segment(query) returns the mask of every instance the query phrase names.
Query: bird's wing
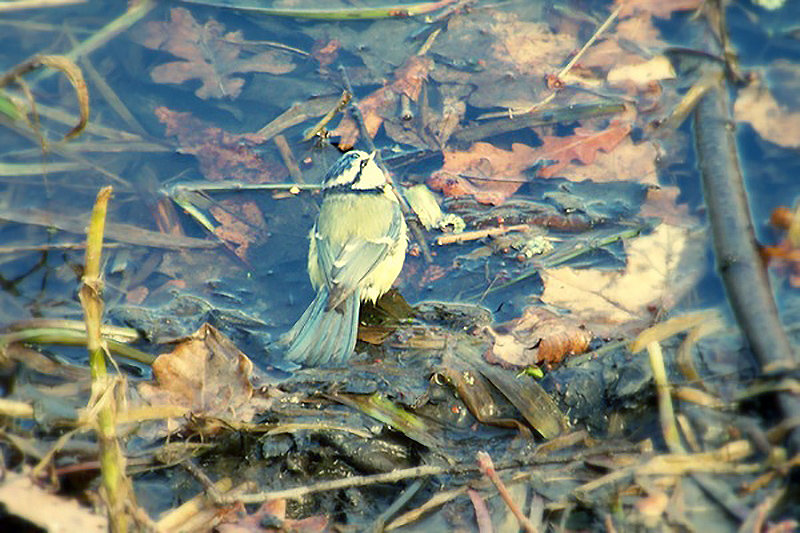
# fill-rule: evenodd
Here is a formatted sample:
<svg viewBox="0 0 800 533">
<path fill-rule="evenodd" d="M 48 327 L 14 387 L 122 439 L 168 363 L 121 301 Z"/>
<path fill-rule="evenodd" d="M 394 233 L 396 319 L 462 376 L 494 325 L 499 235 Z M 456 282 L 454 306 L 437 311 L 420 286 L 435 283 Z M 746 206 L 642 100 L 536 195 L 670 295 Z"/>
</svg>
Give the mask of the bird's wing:
<svg viewBox="0 0 800 533">
<path fill-rule="evenodd" d="M 318 233 L 315 234 L 320 269 L 330 292 L 328 304 L 328 309 L 335 308 L 350 295 L 358 285 L 386 256 L 393 244 L 399 239 L 402 226 L 402 213 L 396 206 L 393 210 L 393 217 L 386 234 L 378 238 L 368 239 L 354 236 L 342 244 L 332 243 Z"/>
</svg>

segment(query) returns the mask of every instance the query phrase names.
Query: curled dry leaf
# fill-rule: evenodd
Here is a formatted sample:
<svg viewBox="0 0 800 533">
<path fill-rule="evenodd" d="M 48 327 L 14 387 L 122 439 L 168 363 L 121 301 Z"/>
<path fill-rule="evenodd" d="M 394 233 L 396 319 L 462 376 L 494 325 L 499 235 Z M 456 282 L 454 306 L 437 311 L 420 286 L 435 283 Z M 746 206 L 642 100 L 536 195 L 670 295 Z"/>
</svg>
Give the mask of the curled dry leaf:
<svg viewBox="0 0 800 533">
<path fill-rule="evenodd" d="M 253 400 L 253 386 L 249 383 L 254 364 L 228 338 L 211 325 L 205 324 L 194 334 L 176 346 L 172 352 L 161 354 L 152 365 L 154 382 L 139 384 L 139 392 L 145 401 L 152 405 L 175 405 L 188 408 L 196 415 L 246 421 L 250 421 L 255 414 L 258 406 Z"/>
<path fill-rule="evenodd" d="M 151 72 L 152 79 L 158 83 L 174 83 L 179 84 L 192 79 L 199 79 L 203 84 L 194 93 L 202 99 L 227 97 L 234 98 L 239 95 L 244 84 L 244 79 L 234 75 L 240 73 L 259 72 L 281 74 L 292 71 L 295 67 L 285 52 L 268 51 L 242 58 L 244 41 L 241 31 L 224 33 L 224 27 L 212 18 L 201 26 L 186 8 L 172 8 L 170 22 L 149 22 L 141 42 L 145 47 L 168 52 L 182 59 L 156 66 Z"/>
<path fill-rule="evenodd" d="M 561 316 L 542 308 L 528 307 L 521 317 L 503 326 L 507 333 L 499 333 L 491 328 L 486 329 L 495 341 L 486 356 L 489 362 L 498 361 L 503 364 L 524 367 L 542 363 L 551 364 L 558 363 L 566 357 L 583 353 L 587 350 L 593 335 L 569 316 Z"/>
</svg>

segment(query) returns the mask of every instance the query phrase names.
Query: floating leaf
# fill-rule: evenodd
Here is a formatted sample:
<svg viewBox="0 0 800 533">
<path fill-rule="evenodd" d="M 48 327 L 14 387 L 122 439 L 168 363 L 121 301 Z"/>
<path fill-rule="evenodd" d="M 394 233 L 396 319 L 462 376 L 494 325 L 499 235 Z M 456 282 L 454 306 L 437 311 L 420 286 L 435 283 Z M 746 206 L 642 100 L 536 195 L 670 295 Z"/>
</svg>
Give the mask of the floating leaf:
<svg viewBox="0 0 800 533">
<path fill-rule="evenodd" d="M 194 93 L 202 99 L 227 97 L 235 98 L 239 95 L 245 80 L 235 74 L 258 72 L 281 74 L 292 71 L 295 67 L 285 52 L 268 51 L 247 57 L 242 57 L 244 41 L 241 31 L 224 33 L 224 27 L 212 18 L 202 26 L 195 20 L 189 11 L 183 8 L 172 8 L 170 22 L 149 22 L 146 27 L 146 34 L 141 40 L 142 44 L 149 48 L 166 51 L 182 59 L 157 66 L 151 72 L 152 79 L 158 83 L 173 83 L 180 84 L 192 79 L 199 79 L 203 84 Z"/>
<path fill-rule="evenodd" d="M 576 128 L 571 136 L 563 137 L 547 136 L 543 137 L 543 146 L 536 151 L 539 158 L 556 162 L 542 169 L 540 173 L 541 177 L 550 177 L 557 174 L 571 163 L 577 161 L 585 165 L 593 163 L 599 152 L 611 152 L 621 141 L 627 137 L 631 129 L 630 125 L 614 121 L 606 129 L 597 131 L 584 128 Z"/>
<path fill-rule="evenodd" d="M 542 274 L 544 289 L 541 299 L 548 304 L 571 310 L 576 322 L 585 326 L 599 336 L 618 335 L 624 331 L 637 331 L 648 325 L 656 313 L 671 308 L 695 282 L 702 271 L 698 264 L 702 260 L 689 238 L 689 229 L 660 224 L 651 234 L 632 239 L 626 246 L 626 265 L 623 271 L 606 271 L 565 267 L 544 270 Z"/>
</svg>

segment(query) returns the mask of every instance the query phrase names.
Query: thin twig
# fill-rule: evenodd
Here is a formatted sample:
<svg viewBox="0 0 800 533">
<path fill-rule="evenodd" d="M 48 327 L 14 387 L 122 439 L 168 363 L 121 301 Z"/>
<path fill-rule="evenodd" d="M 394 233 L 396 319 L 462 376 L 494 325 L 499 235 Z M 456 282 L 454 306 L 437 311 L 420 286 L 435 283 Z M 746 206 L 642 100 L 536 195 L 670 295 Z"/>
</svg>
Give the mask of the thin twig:
<svg viewBox="0 0 800 533">
<path fill-rule="evenodd" d="M 481 239 L 486 237 L 503 235 L 509 232 L 516 231 L 524 232 L 529 230 L 530 226 L 523 224 L 518 225 L 494 227 L 478 230 L 444 235 L 437 238 L 436 245 L 444 245 L 464 242 Z"/>
<path fill-rule="evenodd" d="M 412 216 L 412 211 L 406 199 L 382 159 L 367 131 L 363 116 L 355 100 L 351 98 L 350 109 L 358 125 L 361 136 L 368 148 L 368 151 L 377 153 L 375 159 L 379 166 L 388 177 L 392 184 L 393 189 L 400 203 L 402 212 L 426 262 L 427 263 L 432 263 L 433 259 L 422 229 L 416 218 Z M 343 65 L 339 67 L 343 82 L 348 92 L 353 94 L 353 89 L 348 75 Z"/>
<path fill-rule="evenodd" d="M 477 453 L 477 460 L 482 473 L 490 479 L 497 489 L 500 495 L 506 504 L 517 519 L 520 526 L 528 533 L 538 533 L 537 529 L 524 514 L 514 500 L 497 473 L 491 458 L 488 453 L 482 451 Z"/>
</svg>

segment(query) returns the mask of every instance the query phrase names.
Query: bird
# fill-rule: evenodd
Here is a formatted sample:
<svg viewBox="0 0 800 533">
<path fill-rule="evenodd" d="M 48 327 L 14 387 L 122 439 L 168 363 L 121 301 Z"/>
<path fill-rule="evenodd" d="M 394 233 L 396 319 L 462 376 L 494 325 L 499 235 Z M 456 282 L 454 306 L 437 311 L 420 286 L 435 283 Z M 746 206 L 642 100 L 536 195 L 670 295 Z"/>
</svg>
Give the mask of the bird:
<svg viewBox="0 0 800 533">
<path fill-rule="evenodd" d="M 322 181 L 323 200 L 316 220 L 308 235 L 309 241 L 307 269 L 311 284 L 317 292 L 314 299 L 291 329 L 283 336 L 283 343 L 287 346 L 284 357 L 286 361 L 308 367 L 344 365 L 355 349 L 361 302 L 374 302 L 391 288 L 403 268 L 408 242 L 406 223 L 397 197 L 390 182 L 375 160 L 375 154 L 351 149 L 342 155 L 327 172 Z"/>
</svg>

